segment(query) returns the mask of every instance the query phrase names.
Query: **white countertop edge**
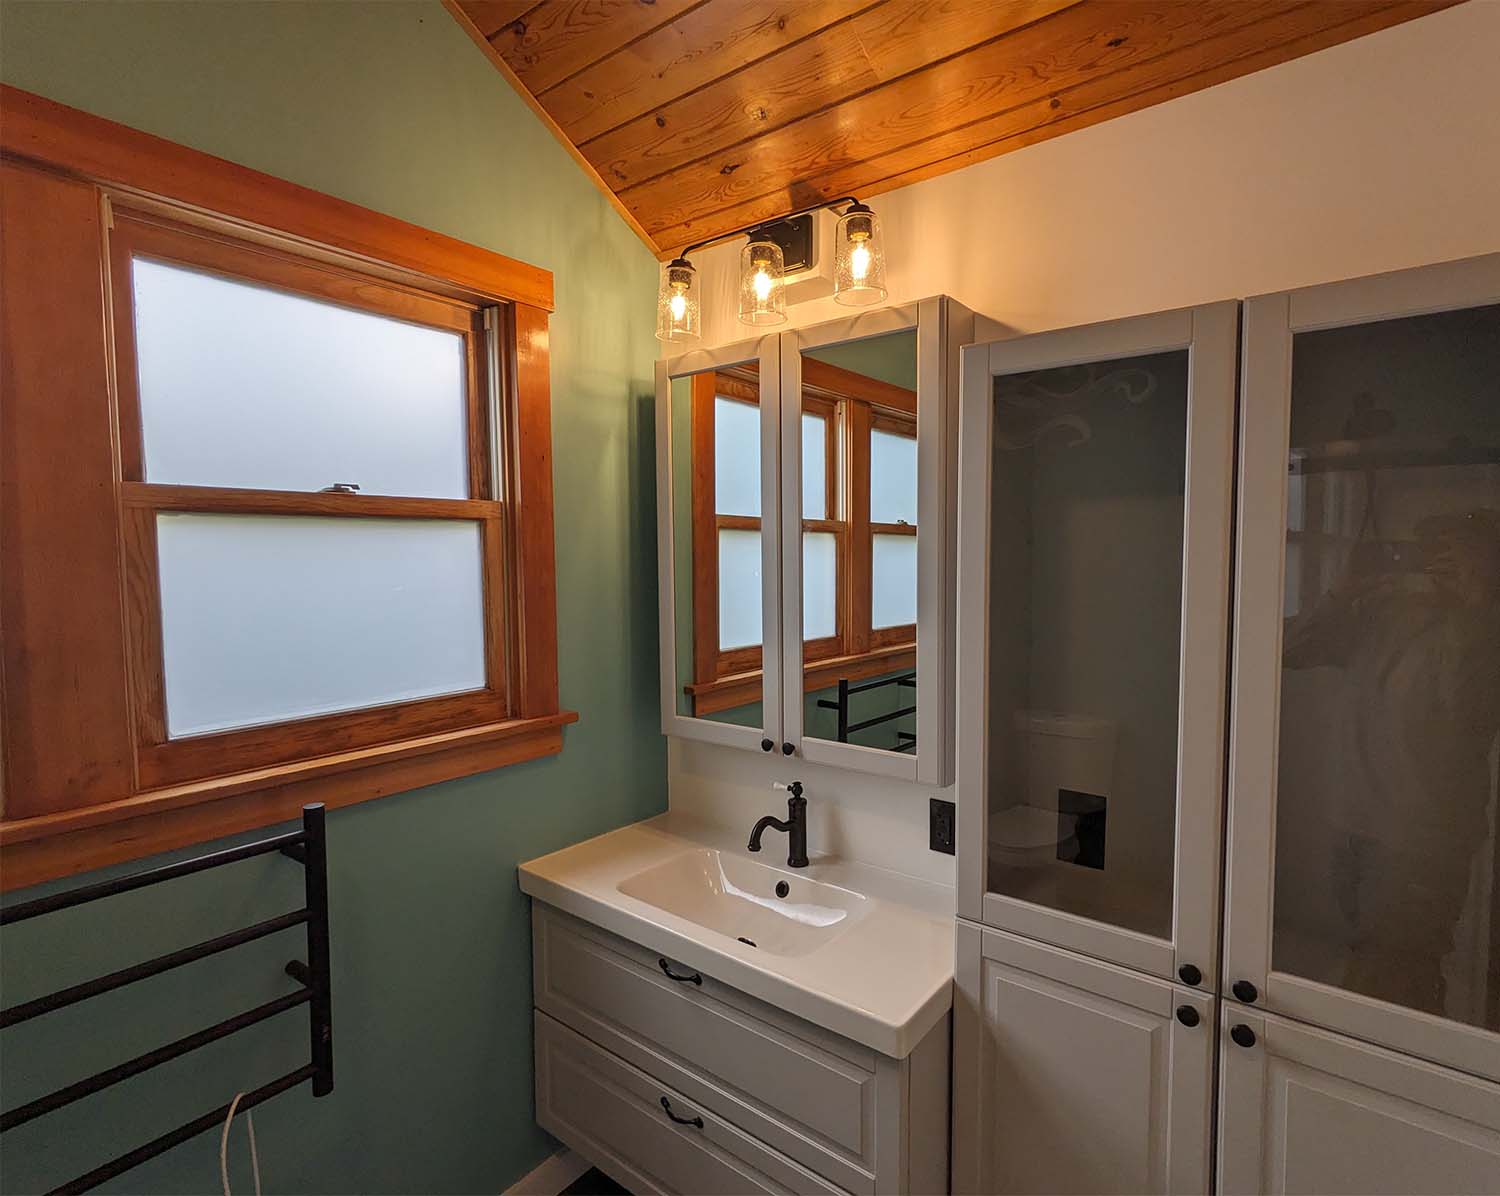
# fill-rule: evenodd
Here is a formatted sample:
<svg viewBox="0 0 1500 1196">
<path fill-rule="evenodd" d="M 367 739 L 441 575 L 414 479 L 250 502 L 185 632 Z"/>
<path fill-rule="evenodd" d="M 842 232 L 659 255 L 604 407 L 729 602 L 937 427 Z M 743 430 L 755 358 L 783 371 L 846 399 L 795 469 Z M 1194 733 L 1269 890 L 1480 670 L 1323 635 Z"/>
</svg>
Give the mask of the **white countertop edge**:
<svg viewBox="0 0 1500 1196">
<path fill-rule="evenodd" d="M 567 882 L 565 857 L 585 844 L 579 844 L 519 865 L 519 887 L 529 896 L 722 981 L 750 995 L 891 1058 L 904 1059 L 952 1008 L 952 966 L 933 970 L 930 985 L 914 984 L 898 1009 L 875 1012 L 847 993 L 825 992 L 779 970 L 774 959 L 740 959 L 740 945 L 725 940 L 722 945 L 704 939 L 706 932 L 692 923 L 609 888 L 601 888 L 598 874 L 581 876 L 576 886 Z M 952 926 L 951 915 L 936 917 L 927 890 L 938 887 L 839 861 L 825 860 L 828 872 L 845 873 L 856 871 L 877 890 L 914 885 L 912 906 L 883 894 L 876 900 L 940 925 Z M 670 815 L 623 827 L 585 842 L 597 846 L 612 836 L 627 837 L 644 830 L 655 839 L 674 839 L 685 849 L 720 837 Z"/>
</svg>

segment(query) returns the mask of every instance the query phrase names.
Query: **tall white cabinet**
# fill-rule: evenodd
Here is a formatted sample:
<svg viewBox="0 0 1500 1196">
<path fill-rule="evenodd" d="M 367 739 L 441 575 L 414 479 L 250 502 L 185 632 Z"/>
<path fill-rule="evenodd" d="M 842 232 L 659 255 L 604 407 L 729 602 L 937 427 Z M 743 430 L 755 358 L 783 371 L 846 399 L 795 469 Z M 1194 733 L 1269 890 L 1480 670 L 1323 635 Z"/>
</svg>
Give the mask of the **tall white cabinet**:
<svg viewBox="0 0 1500 1196">
<path fill-rule="evenodd" d="M 958 643 L 959 920 L 955 1020 L 954 1189 L 963 1192 L 1500 1192 L 1500 413 L 1500 256 L 967 348 L 961 404 Z"/>
</svg>

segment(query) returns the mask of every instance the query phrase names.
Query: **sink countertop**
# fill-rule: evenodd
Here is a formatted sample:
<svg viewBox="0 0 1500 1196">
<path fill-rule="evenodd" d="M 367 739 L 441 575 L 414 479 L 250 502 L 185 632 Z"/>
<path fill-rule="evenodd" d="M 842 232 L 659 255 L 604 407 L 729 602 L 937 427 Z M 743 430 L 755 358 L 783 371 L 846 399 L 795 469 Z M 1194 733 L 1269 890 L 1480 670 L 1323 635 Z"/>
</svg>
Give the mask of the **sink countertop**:
<svg viewBox="0 0 1500 1196">
<path fill-rule="evenodd" d="M 720 828 L 670 813 L 616 830 L 520 865 L 520 886 L 528 895 L 701 971 L 788 1012 L 894 1058 L 904 1058 L 951 1008 L 954 952 L 953 892 L 948 888 L 881 869 L 811 852 L 806 869 L 786 869 L 784 836 L 771 836 L 760 854 L 746 852 L 744 837 L 732 836 Z M 849 889 L 869 897 L 872 908 L 846 931 L 807 955 L 771 955 L 620 892 L 619 883 L 643 870 L 704 846 L 797 876 Z"/>
</svg>

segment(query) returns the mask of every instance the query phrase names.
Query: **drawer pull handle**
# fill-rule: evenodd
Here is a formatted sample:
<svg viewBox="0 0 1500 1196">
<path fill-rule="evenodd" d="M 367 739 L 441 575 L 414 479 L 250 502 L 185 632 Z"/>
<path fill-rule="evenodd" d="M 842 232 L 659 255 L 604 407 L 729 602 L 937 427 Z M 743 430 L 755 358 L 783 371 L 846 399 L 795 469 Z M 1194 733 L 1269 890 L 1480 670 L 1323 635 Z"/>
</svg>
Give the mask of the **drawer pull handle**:
<svg viewBox="0 0 1500 1196">
<path fill-rule="evenodd" d="M 700 1115 L 689 1118 L 680 1117 L 673 1113 L 669 1100 L 666 1096 L 661 1096 L 660 1102 L 663 1109 L 670 1120 L 678 1125 L 687 1125 L 702 1130 L 705 1125 Z"/>
<path fill-rule="evenodd" d="M 673 972 L 665 958 L 659 958 L 658 962 L 661 969 L 668 978 L 679 983 L 692 983 L 701 987 L 702 981 L 701 975 L 695 972 L 689 975 L 680 975 Z"/>
</svg>

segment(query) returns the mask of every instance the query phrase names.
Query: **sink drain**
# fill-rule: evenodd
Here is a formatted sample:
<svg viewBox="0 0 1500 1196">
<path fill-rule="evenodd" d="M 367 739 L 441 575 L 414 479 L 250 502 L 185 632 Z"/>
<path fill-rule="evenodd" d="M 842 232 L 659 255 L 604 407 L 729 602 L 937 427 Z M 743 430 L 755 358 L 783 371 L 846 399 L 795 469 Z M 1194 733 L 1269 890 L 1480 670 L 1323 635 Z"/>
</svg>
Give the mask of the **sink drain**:
<svg viewBox="0 0 1500 1196">
<path fill-rule="evenodd" d="M 778 898 L 785 898 L 789 892 L 789 884 L 784 880 L 778 882 L 775 887 L 775 893 Z"/>
</svg>

